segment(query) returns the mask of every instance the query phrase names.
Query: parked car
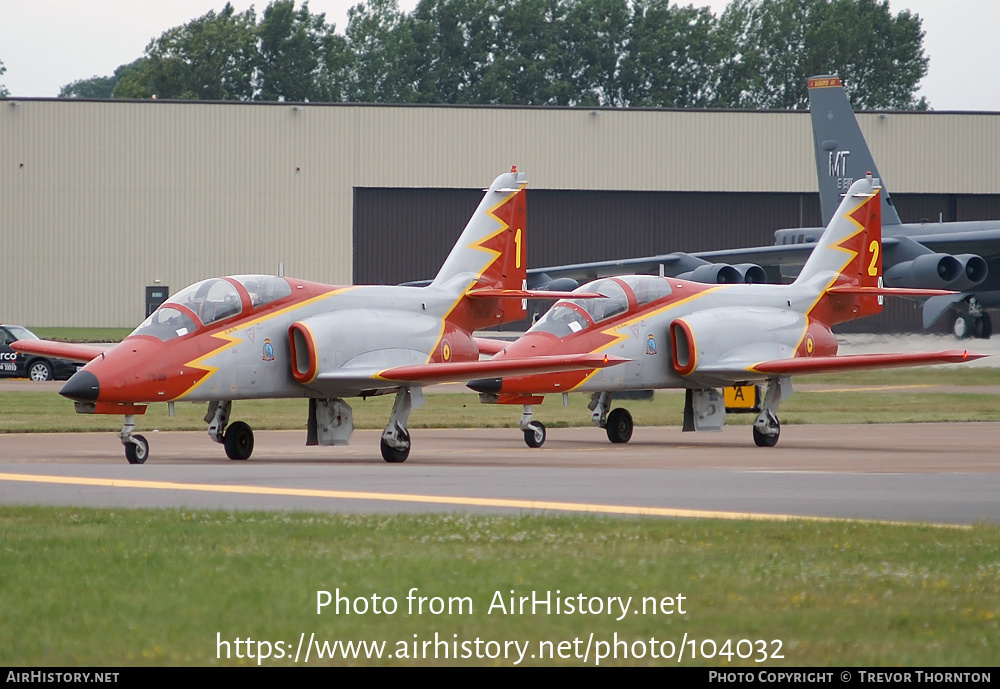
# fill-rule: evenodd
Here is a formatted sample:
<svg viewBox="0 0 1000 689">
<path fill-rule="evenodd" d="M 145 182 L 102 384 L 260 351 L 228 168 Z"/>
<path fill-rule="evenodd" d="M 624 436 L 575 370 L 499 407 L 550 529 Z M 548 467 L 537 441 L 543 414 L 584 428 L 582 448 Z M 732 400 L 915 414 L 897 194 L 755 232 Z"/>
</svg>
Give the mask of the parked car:
<svg viewBox="0 0 1000 689">
<path fill-rule="evenodd" d="M 19 340 L 32 339 L 40 339 L 25 327 L 13 325 L 0 325 L 0 376 L 9 377 L 26 377 L 34 381 L 65 380 L 78 370 L 80 364 L 61 359 L 51 358 L 36 355 L 28 355 L 15 352 L 11 349 L 10 344 Z"/>
</svg>

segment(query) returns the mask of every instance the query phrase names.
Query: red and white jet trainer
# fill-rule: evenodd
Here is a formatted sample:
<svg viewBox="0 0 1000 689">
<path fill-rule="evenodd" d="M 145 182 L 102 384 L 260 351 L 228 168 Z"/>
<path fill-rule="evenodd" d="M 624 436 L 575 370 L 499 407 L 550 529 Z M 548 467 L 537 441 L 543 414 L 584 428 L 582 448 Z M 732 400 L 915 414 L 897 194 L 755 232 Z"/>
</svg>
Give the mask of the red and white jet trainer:
<svg viewBox="0 0 1000 689">
<path fill-rule="evenodd" d="M 136 416 L 151 402 L 208 401 L 208 435 L 233 459 L 249 459 L 253 449 L 253 431 L 246 422 L 229 422 L 233 399 L 310 398 L 307 444 L 346 445 L 353 430 L 352 409 L 342 398 L 396 393 L 395 405 L 381 440 L 381 452 L 386 462 L 404 462 L 412 445 L 406 425 L 411 410 L 423 403 L 421 384 L 503 375 L 608 366 L 621 362 L 621 358 L 590 354 L 479 361 L 481 343 L 489 353 L 499 349 L 495 342 L 474 339 L 474 330 L 524 318 L 524 298 L 559 298 L 559 293 L 525 291 L 525 175 L 513 169 L 494 181 L 431 285 L 424 287 L 390 286 L 334 286 L 269 275 L 245 275 L 204 280 L 176 293 L 119 344 L 104 352 L 91 347 L 40 341 L 25 342 L 20 350 L 52 354 L 89 362 L 62 387 L 61 394 L 75 401 L 78 413 L 124 414 L 124 429 L 119 433 L 129 463 L 144 463 L 150 451 L 145 437 L 133 433 Z"/>
<path fill-rule="evenodd" d="M 718 388 L 766 382 L 767 391 L 752 428 L 757 446 L 775 446 L 780 430 L 777 413 L 780 401 L 791 394 L 790 375 L 795 374 L 961 362 L 981 357 L 962 351 L 836 356 L 838 344 L 830 329 L 832 325 L 880 312 L 884 296 L 939 296 L 945 291 L 883 288 L 879 183 L 868 174 L 851 187 L 795 282 L 789 285 L 749 284 L 712 285 L 656 276 L 627 276 L 606 278 L 581 286 L 579 290 L 606 296 L 599 300 L 582 295 L 557 302 L 526 334 L 497 354 L 493 360 L 588 354 L 624 357 L 628 362 L 610 369 L 487 378 L 468 383 L 487 402 L 525 405 L 520 425 L 528 445 L 536 448 L 545 441 L 545 425 L 532 420 L 532 409 L 547 393 L 592 392 L 593 423 L 605 428 L 612 443 L 628 442 L 634 423 L 626 408 L 610 409 L 612 397 L 618 391 L 675 388 L 686 389 L 684 430 L 721 430 L 727 409 Z"/>
</svg>

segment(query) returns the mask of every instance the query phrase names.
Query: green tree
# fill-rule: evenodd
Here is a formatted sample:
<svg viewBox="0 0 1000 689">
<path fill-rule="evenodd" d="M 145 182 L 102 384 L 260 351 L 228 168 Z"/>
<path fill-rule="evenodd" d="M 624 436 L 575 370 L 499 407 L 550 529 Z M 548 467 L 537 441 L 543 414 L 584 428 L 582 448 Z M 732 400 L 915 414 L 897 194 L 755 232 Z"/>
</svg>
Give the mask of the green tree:
<svg viewBox="0 0 1000 689">
<path fill-rule="evenodd" d="M 886 0 L 733 0 L 722 14 L 720 31 L 733 50 L 721 69 L 717 105 L 724 107 L 798 109 L 808 108 L 807 78 L 814 75 L 835 73 L 842 77 L 855 107 L 867 109 L 884 108 L 904 109 L 927 108 L 927 103 L 914 97 L 918 81 L 926 75 L 928 60 L 923 53 L 921 19 L 905 10 L 893 17 Z"/>
<path fill-rule="evenodd" d="M 490 66 L 495 45 L 495 33 L 491 11 L 493 0 L 421 0 L 411 16 L 410 30 L 413 50 L 412 57 L 417 63 L 414 76 L 417 101 L 425 103 L 481 103 L 478 86 L 485 70 Z"/>
<path fill-rule="evenodd" d="M 257 76 L 259 91 L 256 97 L 261 100 L 320 101 L 341 100 L 345 86 L 344 68 L 347 62 L 347 41 L 333 32 L 335 27 L 327 25 L 324 14 L 312 15 L 306 1 L 297 12 L 294 7 L 294 0 L 276 0 L 266 8 L 257 30 L 260 59 Z"/>
<path fill-rule="evenodd" d="M 621 67 L 621 90 L 615 105 L 654 107 L 710 107 L 715 101 L 723 50 L 717 21 L 708 8 L 670 6 L 668 0 L 633 0 L 631 27 Z"/>
<path fill-rule="evenodd" d="M 207 100 L 250 100 L 254 97 L 255 71 L 259 58 L 256 42 L 256 18 L 253 8 L 238 14 L 228 2 L 219 14 L 210 11 L 205 15 L 186 24 L 167 31 L 147 46 L 144 59 L 138 70 L 119 81 L 112 95 L 121 98 L 147 98 L 152 97 Z"/>
<path fill-rule="evenodd" d="M 9 93 L 8 89 L 2 84 L 0 84 L 0 97 L 8 97 Z M 6 68 L 1 60 L 0 63 L 0 77 L 6 72 Z"/>
<path fill-rule="evenodd" d="M 346 36 L 350 53 L 350 63 L 347 67 L 347 100 L 355 102 L 380 102 L 407 103 L 418 102 L 417 75 L 419 69 L 413 35 L 412 19 L 399 9 L 397 0 L 368 0 L 349 9 Z"/>
<path fill-rule="evenodd" d="M 58 95 L 61 98 L 111 98 L 118 83 L 125 77 L 134 73 L 140 68 L 143 58 L 139 58 L 131 63 L 119 66 L 111 76 L 103 77 L 95 76 L 90 79 L 74 81 L 62 87 Z"/>
</svg>

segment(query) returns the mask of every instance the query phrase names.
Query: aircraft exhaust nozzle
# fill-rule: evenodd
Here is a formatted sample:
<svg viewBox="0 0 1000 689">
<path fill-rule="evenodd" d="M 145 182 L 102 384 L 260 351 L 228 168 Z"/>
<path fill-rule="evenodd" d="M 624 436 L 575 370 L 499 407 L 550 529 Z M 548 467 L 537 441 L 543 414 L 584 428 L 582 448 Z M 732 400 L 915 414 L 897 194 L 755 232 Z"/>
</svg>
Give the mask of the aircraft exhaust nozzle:
<svg viewBox="0 0 1000 689">
<path fill-rule="evenodd" d="M 767 280 L 767 276 L 765 270 L 759 265 L 748 263 L 734 265 L 733 267 L 740 272 L 743 277 L 743 282 L 747 284 L 766 284 Z"/>
<path fill-rule="evenodd" d="M 953 289 L 952 284 L 964 276 L 964 266 L 954 255 L 937 253 L 928 253 L 911 260 L 898 263 L 884 272 L 884 281 L 886 286 L 895 287 L 933 289 Z"/>
<path fill-rule="evenodd" d="M 74 401 L 85 402 L 93 402 L 98 399 L 100 392 L 100 386 L 97 377 L 89 371 L 81 370 L 71 376 L 61 389 L 59 394 Z"/>
<path fill-rule="evenodd" d="M 975 287 L 982 283 L 987 278 L 989 271 L 986 261 L 980 256 L 973 254 L 963 254 L 954 256 L 963 265 L 963 273 L 949 288 L 958 291 L 966 291 Z"/>
<path fill-rule="evenodd" d="M 699 266 L 693 270 L 680 274 L 677 278 L 707 284 L 740 284 L 744 282 L 744 277 L 738 269 L 728 264 L 718 263 Z"/>
</svg>

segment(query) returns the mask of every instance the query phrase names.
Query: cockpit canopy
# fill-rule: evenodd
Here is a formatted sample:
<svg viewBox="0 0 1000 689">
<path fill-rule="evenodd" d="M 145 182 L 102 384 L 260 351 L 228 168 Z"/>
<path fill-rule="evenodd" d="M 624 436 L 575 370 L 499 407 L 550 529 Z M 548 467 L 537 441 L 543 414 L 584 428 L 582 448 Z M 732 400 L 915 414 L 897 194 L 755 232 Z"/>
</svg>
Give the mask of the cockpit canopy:
<svg viewBox="0 0 1000 689">
<path fill-rule="evenodd" d="M 131 335 L 149 335 L 164 341 L 179 337 L 216 322 L 241 314 L 245 309 L 252 310 L 289 296 L 293 290 L 284 278 L 266 275 L 243 275 L 226 278 L 212 278 L 194 284 L 173 295 L 151 314 Z"/>
<path fill-rule="evenodd" d="M 579 287 L 573 292 L 603 294 L 604 298 L 569 299 L 558 301 L 530 330 L 545 332 L 562 337 L 627 312 L 631 308 L 637 309 L 645 305 L 671 295 L 671 290 L 668 279 L 656 276 L 635 275 L 595 280 Z"/>
</svg>

